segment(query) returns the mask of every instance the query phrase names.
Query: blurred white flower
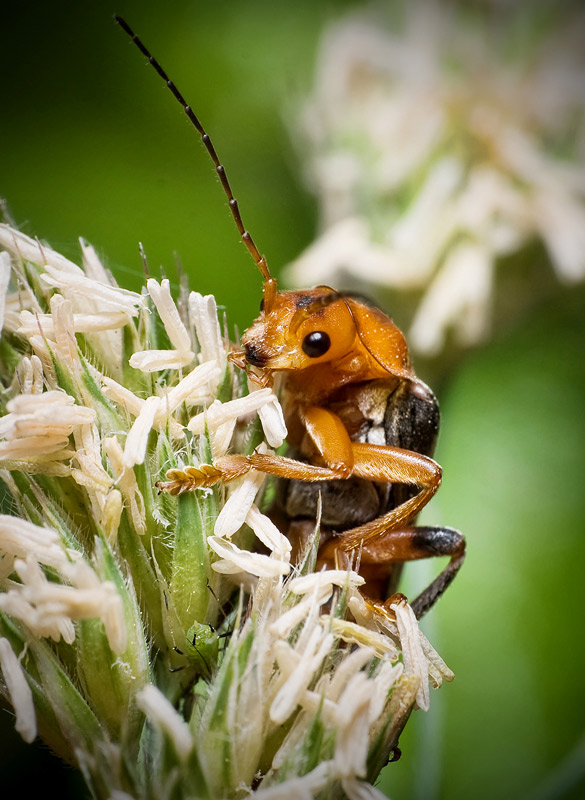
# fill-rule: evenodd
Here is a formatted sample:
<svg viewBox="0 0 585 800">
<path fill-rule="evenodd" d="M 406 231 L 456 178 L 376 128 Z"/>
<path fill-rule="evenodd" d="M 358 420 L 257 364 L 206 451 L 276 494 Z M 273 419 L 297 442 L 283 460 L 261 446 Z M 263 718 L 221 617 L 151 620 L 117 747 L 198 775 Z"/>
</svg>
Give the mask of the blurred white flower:
<svg viewBox="0 0 585 800">
<path fill-rule="evenodd" d="M 585 272 L 585 13 L 556 10 L 546 26 L 530 25 L 535 4 L 508 4 L 481 16 L 481 9 L 432 0 L 394 4 L 385 19 L 379 7 L 347 17 L 327 29 L 321 44 L 313 90 L 303 109 L 297 134 L 307 182 L 319 200 L 320 232 L 315 242 L 288 268 L 288 280 L 295 285 L 330 283 L 335 286 L 374 284 L 397 292 L 422 293 L 409 336 L 413 349 L 430 356 L 439 353 L 450 330 L 464 346 L 478 342 L 489 330 L 495 268 L 499 258 L 510 255 L 535 239 L 543 242 L 558 278 L 566 284 L 583 279 Z"/>
</svg>

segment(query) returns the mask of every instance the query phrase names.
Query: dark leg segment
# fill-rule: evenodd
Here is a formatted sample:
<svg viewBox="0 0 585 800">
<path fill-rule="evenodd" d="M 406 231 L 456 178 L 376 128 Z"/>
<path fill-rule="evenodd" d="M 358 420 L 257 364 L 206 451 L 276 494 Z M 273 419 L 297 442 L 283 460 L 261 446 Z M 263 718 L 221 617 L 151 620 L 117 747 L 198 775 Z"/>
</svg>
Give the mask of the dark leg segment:
<svg viewBox="0 0 585 800">
<path fill-rule="evenodd" d="M 398 564 L 430 557 L 450 556 L 450 562 L 433 581 L 410 605 L 418 619 L 431 608 L 453 580 L 463 562 L 465 555 L 465 539 L 457 530 L 447 527 L 415 526 L 402 529 L 383 532 L 377 539 L 365 543 L 361 549 L 357 548 L 353 552 L 360 555 L 360 572 L 366 579 L 366 591 L 371 598 L 376 596 L 376 586 L 382 587 Z M 322 548 L 318 560 L 331 568 L 339 562 L 343 564 L 350 555 L 343 544 L 343 533 L 327 542 Z M 373 601 L 377 608 L 385 604 L 378 599 Z"/>
<path fill-rule="evenodd" d="M 465 558 L 465 539 L 458 530 L 446 527 L 421 527 L 416 529 L 420 540 L 417 545 L 427 550 L 427 556 L 451 556 L 450 561 L 443 570 L 433 581 L 411 604 L 413 610 L 418 620 L 431 608 L 452 582 L 460 568 Z"/>
</svg>

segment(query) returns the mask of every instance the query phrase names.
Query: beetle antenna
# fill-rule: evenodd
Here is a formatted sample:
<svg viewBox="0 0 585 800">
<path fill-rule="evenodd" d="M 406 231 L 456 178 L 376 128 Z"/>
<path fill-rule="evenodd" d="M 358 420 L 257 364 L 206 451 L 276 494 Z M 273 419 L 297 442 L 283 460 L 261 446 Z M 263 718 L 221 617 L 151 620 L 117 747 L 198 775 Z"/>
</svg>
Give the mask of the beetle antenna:
<svg viewBox="0 0 585 800">
<path fill-rule="evenodd" d="M 153 56 L 133 30 L 123 18 L 115 13 L 114 20 L 126 33 L 162 79 L 182 108 L 191 123 L 198 132 L 215 166 L 216 171 L 229 202 L 229 207 L 242 241 L 246 246 L 260 271 L 264 279 L 264 289 L 265 303 L 271 306 L 276 290 L 276 282 L 270 273 L 265 257 L 261 255 L 251 235 L 244 226 L 238 204 L 234 196 L 224 167 L 221 163 L 211 140 L 198 118 L 160 64 Z"/>
</svg>

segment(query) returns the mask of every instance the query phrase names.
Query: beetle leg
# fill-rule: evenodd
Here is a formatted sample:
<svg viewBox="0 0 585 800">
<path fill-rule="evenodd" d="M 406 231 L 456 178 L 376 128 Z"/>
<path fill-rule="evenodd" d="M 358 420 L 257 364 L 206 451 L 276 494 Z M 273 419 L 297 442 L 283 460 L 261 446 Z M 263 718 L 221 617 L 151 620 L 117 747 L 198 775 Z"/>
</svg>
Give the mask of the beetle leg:
<svg viewBox="0 0 585 800">
<path fill-rule="evenodd" d="M 307 481 L 330 480 L 340 479 L 343 475 L 338 471 L 329 467 L 318 466 L 286 457 L 273 454 L 254 453 L 246 457 L 249 467 L 279 477 Z"/>
<path fill-rule="evenodd" d="M 245 456 L 228 456 L 218 460 L 213 464 L 201 464 L 197 466 L 187 466 L 182 469 L 169 469 L 166 474 L 167 481 L 159 481 L 155 484 L 160 492 L 165 491 L 175 496 L 180 495 L 187 491 L 202 488 L 209 488 L 220 481 L 228 482 L 248 472 L 250 468 Z"/>
<path fill-rule="evenodd" d="M 248 456 L 234 455 L 218 458 L 213 465 L 201 465 L 180 470 L 169 470 L 166 483 L 158 482 L 158 489 L 176 494 L 201 487 L 213 485 L 219 481 L 228 482 L 247 473 L 252 468 L 278 477 L 308 481 L 345 479 L 352 475 L 374 482 L 399 483 L 421 487 L 418 493 L 388 513 L 344 533 L 342 547 L 347 550 L 352 550 L 387 530 L 408 524 L 427 503 L 439 487 L 441 479 L 441 467 L 430 458 L 415 452 L 395 447 L 356 442 L 352 441 L 338 416 L 326 409 L 311 407 L 302 414 L 310 436 L 327 465 L 322 467 L 270 453 L 254 453 Z"/>
<path fill-rule="evenodd" d="M 450 556 L 450 561 L 428 587 L 423 590 L 410 605 L 418 619 L 429 610 L 452 582 L 463 562 L 465 555 L 465 539 L 457 530 L 446 527 L 419 526 L 387 531 L 374 540 L 364 545 L 360 552 L 360 572 L 366 580 L 366 585 L 371 591 L 376 582 L 386 579 L 390 569 L 394 564 L 438 556 Z M 347 552 L 343 545 L 344 533 L 324 544 L 319 554 L 319 562 L 329 567 L 340 565 L 351 560 L 351 554 Z M 393 615 L 390 607 L 397 599 L 399 595 L 394 595 L 383 601 L 366 596 L 363 597 L 373 610 L 391 618 Z"/>
<path fill-rule="evenodd" d="M 418 493 L 387 513 L 362 525 L 346 531 L 340 539 L 340 546 L 349 552 L 388 531 L 408 524 L 430 500 L 440 486 L 442 472 L 440 466 L 430 458 L 415 452 L 394 447 L 353 442 L 354 460 L 353 475 L 377 482 L 385 482 L 406 484 L 421 487 Z"/>
<path fill-rule="evenodd" d="M 346 429 L 338 415 L 322 407 L 312 406 L 302 412 L 301 417 L 308 433 L 328 467 L 335 470 L 340 478 L 346 478 L 351 475 L 354 463 L 354 449 L 353 444 Z"/>
<path fill-rule="evenodd" d="M 396 483 L 419 486 L 421 491 L 388 513 L 360 526 L 345 532 L 343 538 L 343 548 L 350 550 L 376 537 L 387 529 L 408 524 L 428 502 L 437 490 L 441 481 L 441 467 L 429 457 L 416 452 L 392 446 L 371 444 L 352 441 L 346 429 L 338 416 L 327 409 L 315 406 L 302 411 L 302 419 L 312 440 L 329 467 L 337 472 L 342 479 L 352 475 L 375 482 Z"/>
<path fill-rule="evenodd" d="M 196 467 L 188 466 L 182 469 L 172 469 L 167 471 L 166 476 L 167 480 L 156 482 L 157 489 L 177 495 L 200 488 L 208 488 L 219 482 L 228 483 L 254 469 L 279 477 L 308 481 L 340 479 L 340 473 L 327 467 L 316 466 L 273 454 L 254 453 L 248 456 L 238 455 L 229 455 L 216 459 L 213 464 L 201 464 Z"/>
</svg>

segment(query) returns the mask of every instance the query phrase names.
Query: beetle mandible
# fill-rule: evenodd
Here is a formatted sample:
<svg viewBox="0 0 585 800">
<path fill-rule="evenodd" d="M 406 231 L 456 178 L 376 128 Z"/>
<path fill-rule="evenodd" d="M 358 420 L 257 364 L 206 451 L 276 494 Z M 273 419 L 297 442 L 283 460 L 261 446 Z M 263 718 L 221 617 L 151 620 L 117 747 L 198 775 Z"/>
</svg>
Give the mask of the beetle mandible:
<svg viewBox="0 0 585 800">
<path fill-rule="evenodd" d="M 321 535 L 318 562 L 325 566 L 348 566 L 359 558 L 360 573 L 366 578 L 366 601 L 374 611 L 391 618 L 397 580 L 402 563 L 434 556 L 450 556 L 449 563 L 410 605 L 419 619 L 432 606 L 454 578 L 465 557 L 465 538 L 453 528 L 413 525 L 416 516 L 436 492 L 441 482 L 441 467 L 432 459 L 440 417 L 437 400 L 427 385 L 416 377 L 411 365 L 406 340 L 397 326 L 380 309 L 360 298 L 322 285 L 309 290 L 279 291 L 266 262 L 245 227 L 226 174 L 207 132 L 167 74 L 124 20 L 116 15 L 114 20 L 123 28 L 166 84 L 201 137 L 213 161 L 241 238 L 264 278 L 261 314 L 242 336 L 242 349 L 233 351 L 229 359 L 264 385 L 271 385 L 274 373 L 280 375 L 281 398 L 287 427 L 290 452 L 287 456 L 256 452 L 250 455 L 227 455 L 197 469 L 170 470 L 162 488 L 173 493 L 234 480 L 253 468 L 281 479 L 280 501 L 272 512 L 299 550 L 313 527 L 320 496 L 322 500 Z"/>
</svg>

